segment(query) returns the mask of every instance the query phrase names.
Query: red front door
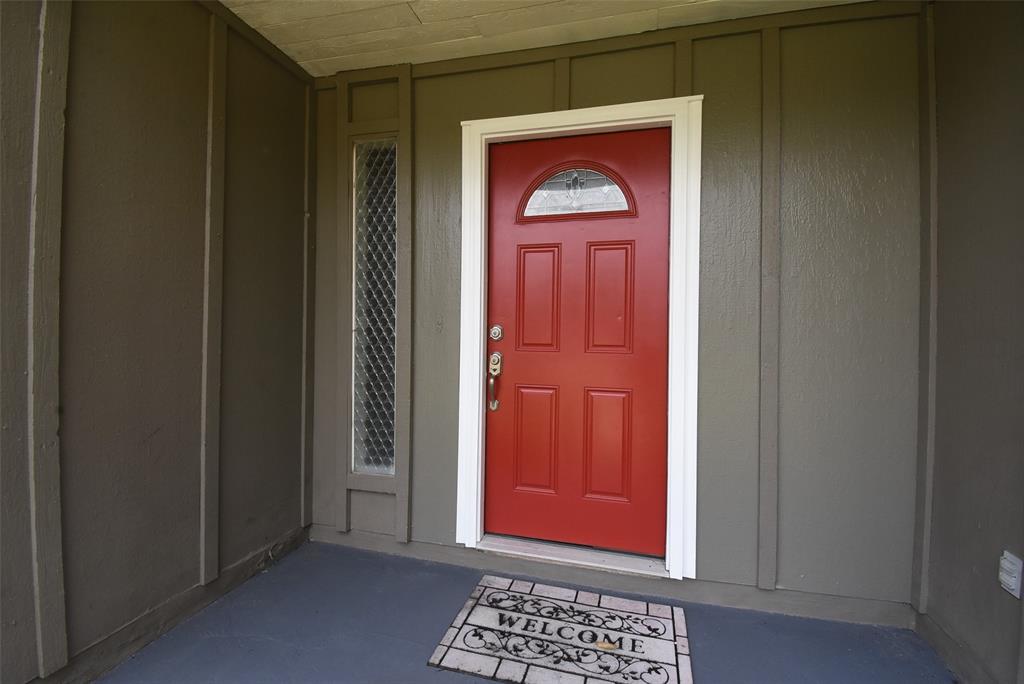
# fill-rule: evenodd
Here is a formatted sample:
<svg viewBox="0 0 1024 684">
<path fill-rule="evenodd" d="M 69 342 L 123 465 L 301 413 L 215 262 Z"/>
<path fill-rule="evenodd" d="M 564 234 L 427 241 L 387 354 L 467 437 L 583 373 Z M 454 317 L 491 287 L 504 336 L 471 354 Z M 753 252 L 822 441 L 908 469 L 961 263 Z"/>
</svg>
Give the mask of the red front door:
<svg viewBox="0 0 1024 684">
<path fill-rule="evenodd" d="M 493 384 L 498 406 L 487 410 L 485 529 L 490 532 L 660 556 L 665 552 L 667 449 L 668 223 L 669 219 L 670 131 L 664 128 L 495 144 L 489 150 L 489 234 L 488 325 L 502 328 L 488 339 L 488 354 L 501 353 L 501 369 Z"/>
</svg>

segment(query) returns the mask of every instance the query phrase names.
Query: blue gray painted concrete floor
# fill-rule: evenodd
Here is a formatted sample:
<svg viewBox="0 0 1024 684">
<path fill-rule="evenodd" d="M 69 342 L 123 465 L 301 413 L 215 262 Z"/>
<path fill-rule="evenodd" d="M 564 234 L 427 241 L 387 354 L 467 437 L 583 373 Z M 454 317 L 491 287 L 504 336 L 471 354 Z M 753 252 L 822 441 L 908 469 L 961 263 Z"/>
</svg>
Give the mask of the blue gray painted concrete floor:
<svg viewBox="0 0 1024 684">
<path fill-rule="evenodd" d="M 412 684 L 423 682 L 479 684 L 487 680 L 428 667 L 426 663 L 453 617 L 483 573 L 471 569 L 310 542 L 159 638 L 100 679 L 105 684 L 207 683 L 323 683 Z M 695 684 L 863 684 L 948 684 L 955 681 L 935 652 L 913 631 L 791 617 L 698 604 L 682 604 L 686 609 Z"/>
</svg>

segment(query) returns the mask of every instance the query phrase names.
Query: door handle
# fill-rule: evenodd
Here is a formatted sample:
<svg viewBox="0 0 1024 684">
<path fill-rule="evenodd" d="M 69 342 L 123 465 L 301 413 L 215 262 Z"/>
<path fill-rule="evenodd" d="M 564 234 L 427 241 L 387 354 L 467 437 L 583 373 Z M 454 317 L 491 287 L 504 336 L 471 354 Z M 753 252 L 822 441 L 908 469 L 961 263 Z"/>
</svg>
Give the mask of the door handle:
<svg viewBox="0 0 1024 684">
<path fill-rule="evenodd" d="M 496 411 L 499 406 L 499 401 L 495 398 L 496 392 L 496 378 L 492 376 L 488 378 L 488 395 L 489 393 L 488 408 L 491 411 Z"/>
<path fill-rule="evenodd" d="M 503 358 L 501 352 L 494 352 L 489 356 L 488 363 L 488 409 L 495 412 L 499 406 L 499 402 L 496 397 L 497 387 L 497 378 L 502 372 L 502 366 Z"/>
</svg>

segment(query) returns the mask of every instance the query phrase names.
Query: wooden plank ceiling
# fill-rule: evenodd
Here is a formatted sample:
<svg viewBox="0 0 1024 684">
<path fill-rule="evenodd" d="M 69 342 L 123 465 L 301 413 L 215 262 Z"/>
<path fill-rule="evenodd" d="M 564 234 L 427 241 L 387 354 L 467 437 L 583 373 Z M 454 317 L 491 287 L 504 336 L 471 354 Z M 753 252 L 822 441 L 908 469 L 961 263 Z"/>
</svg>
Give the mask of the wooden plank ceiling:
<svg viewBox="0 0 1024 684">
<path fill-rule="evenodd" d="M 315 76 L 324 76 L 347 70 L 400 63 L 418 63 L 538 47 L 644 32 L 657 29 L 851 2 L 849 0 L 224 0 L 223 4 Z"/>
</svg>

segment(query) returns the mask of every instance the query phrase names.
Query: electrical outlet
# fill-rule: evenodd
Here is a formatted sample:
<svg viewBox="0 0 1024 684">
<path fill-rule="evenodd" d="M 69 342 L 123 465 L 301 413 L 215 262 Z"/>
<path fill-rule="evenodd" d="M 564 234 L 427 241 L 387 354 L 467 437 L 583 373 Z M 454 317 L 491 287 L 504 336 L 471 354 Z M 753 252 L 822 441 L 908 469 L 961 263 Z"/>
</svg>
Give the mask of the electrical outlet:
<svg viewBox="0 0 1024 684">
<path fill-rule="evenodd" d="M 1003 589 L 1019 599 L 1021 598 L 1022 571 L 1022 559 L 1004 550 L 999 562 L 999 581 Z"/>
</svg>

